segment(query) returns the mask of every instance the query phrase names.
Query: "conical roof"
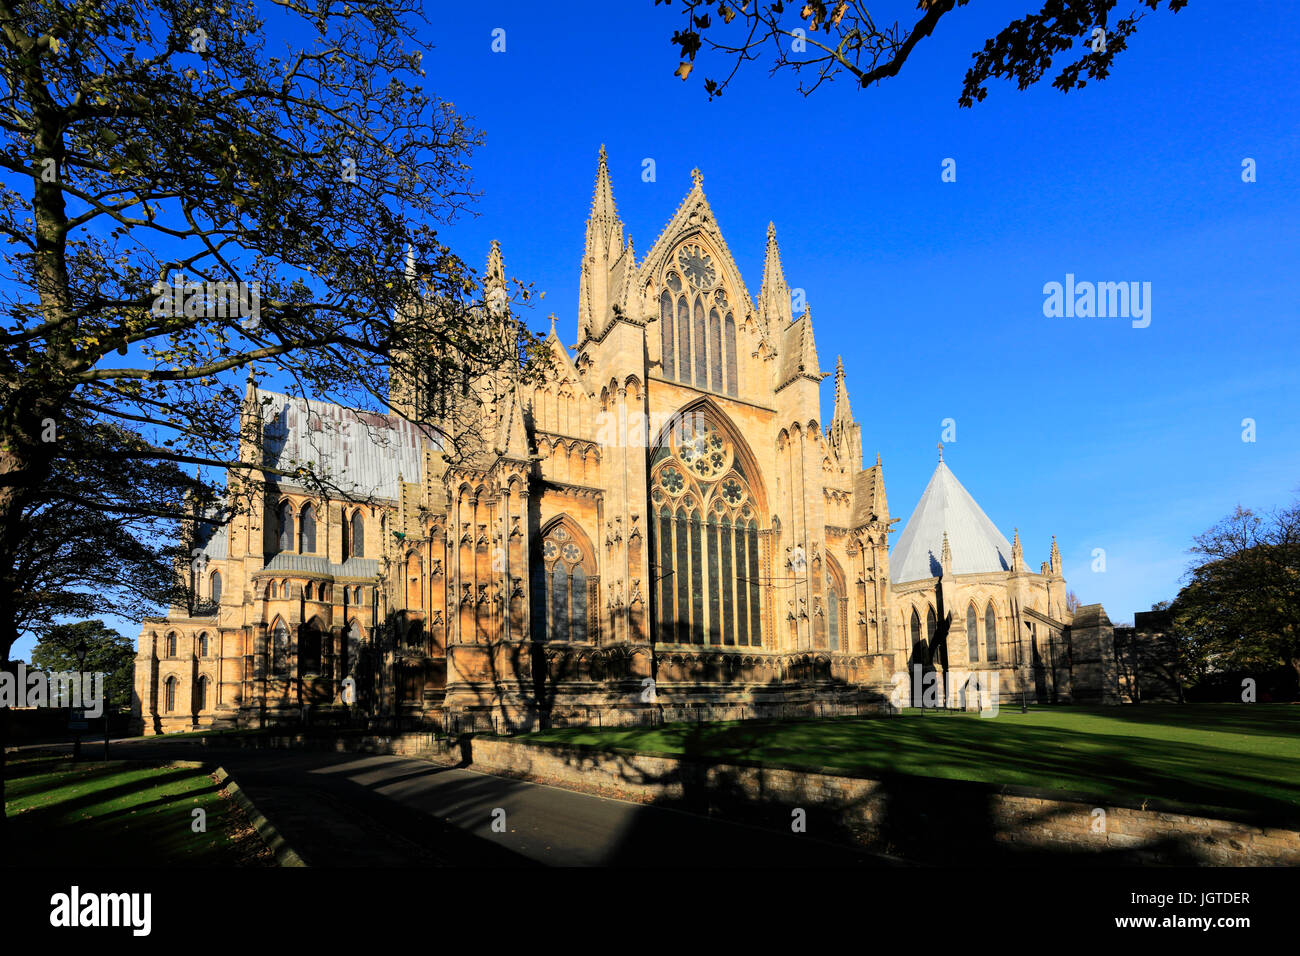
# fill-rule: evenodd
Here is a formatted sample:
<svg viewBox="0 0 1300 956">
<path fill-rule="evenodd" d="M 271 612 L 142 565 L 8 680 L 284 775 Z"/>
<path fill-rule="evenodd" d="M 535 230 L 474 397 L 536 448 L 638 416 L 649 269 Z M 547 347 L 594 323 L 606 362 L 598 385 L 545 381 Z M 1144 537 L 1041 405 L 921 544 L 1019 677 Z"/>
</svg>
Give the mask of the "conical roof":
<svg viewBox="0 0 1300 956">
<path fill-rule="evenodd" d="M 890 557 L 891 576 L 895 584 L 940 577 L 945 532 L 952 553 L 953 573 L 960 574 L 1011 570 L 1013 548 L 941 459 L 899 539 Z"/>
</svg>

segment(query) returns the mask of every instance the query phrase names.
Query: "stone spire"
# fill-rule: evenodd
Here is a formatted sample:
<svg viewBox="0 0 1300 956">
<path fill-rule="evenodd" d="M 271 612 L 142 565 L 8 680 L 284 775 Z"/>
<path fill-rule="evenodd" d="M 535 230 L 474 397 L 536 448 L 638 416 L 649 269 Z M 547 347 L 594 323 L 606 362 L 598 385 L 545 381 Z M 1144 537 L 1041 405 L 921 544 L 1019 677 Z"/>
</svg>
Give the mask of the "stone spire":
<svg viewBox="0 0 1300 956">
<path fill-rule="evenodd" d="M 946 530 L 943 534 L 941 556 L 941 562 L 942 574 L 946 577 L 951 576 L 953 565 L 953 556 Z"/>
<path fill-rule="evenodd" d="M 769 221 L 764 270 L 757 306 L 759 320 L 767 334 L 781 331 L 793 321 L 790 291 L 783 272 L 774 224 Z"/>
<path fill-rule="evenodd" d="M 1055 535 L 1053 534 L 1049 560 L 1049 568 L 1052 574 L 1060 575 L 1062 570 L 1062 565 L 1061 556 Z"/>
<path fill-rule="evenodd" d="M 580 338 L 585 338 L 604 329 L 608 322 L 612 308 L 617 304 L 626 307 L 628 263 L 623 261 L 625 256 L 631 258 L 630 248 L 625 246 L 623 224 L 618 215 L 613 195 L 604 145 L 600 149 L 595 188 L 587 225 L 580 281 L 580 294 L 578 324 Z"/>
<path fill-rule="evenodd" d="M 505 290 L 506 280 L 502 253 L 499 239 L 492 239 L 484 274 L 483 283 L 484 290 L 489 296 L 490 305 L 490 294 L 497 289 Z"/>
<path fill-rule="evenodd" d="M 1022 547 L 1018 533 L 1018 528 L 1015 528 L 1012 546 L 1012 572 L 1021 572 L 1026 570 Z"/>
<path fill-rule="evenodd" d="M 853 419 L 845 379 L 842 357 L 837 356 L 835 376 L 835 388 L 834 409 L 830 431 L 831 441 L 842 463 L 850 465 L 855 472 L 862 467 L 861 432 L 860 427 Z"/>
<path fill-rule="evenodd" d="M 488 321 L 489 326 L 495 321 L 503 320 L 509 311 L 509 295 L 502 253 L 499 240 L 493 238 L 483 276 L 484 299 L 490 314 Z M 499 330 L 502 344 L 508 347 L 514 331 L 511 324 L 507 319 Z"/>
</svg>

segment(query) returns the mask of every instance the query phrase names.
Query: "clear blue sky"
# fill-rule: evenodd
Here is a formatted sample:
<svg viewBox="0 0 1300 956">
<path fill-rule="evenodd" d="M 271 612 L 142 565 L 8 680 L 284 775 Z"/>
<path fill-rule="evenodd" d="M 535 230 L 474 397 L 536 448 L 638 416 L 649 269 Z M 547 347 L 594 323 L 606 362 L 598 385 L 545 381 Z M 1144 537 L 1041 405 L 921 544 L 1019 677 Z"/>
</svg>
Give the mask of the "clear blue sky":
<svg viewBox="0 0 1300 956">
<path fill-rule="evenodd" d="M 493 237 L 502 240 L 508 270 L 546 291 L 535 325 L 554 310 L 564 339 L 575 342 L 578 269 L 598 147 L 607 144 L 618 207 L 640 253 L 646 252 L 690 186 L 691 167 L 703 170 L 706 191 L 752 295 L 760 283 L 766 223 L 775 221 L 789 283 L 807 289 L 823 368 L 842 353 L 868 462 L 881 453 L 892 514 L 906 522 L 933 468 L 943 419 L 956 419 L 957 442 L 947 444 L 947 462 L 1007 537 L 1018 526 L 1031 568 L 1046 559 L 1053 533 L 1061 545 L 1067 580 L 1084 602 L 1102 602 L 1117 623 L 1176 593 L 1193 537 L 1240 504 L 1263 508 L 1288 503 L 1300 490 L 1296 278 L 1299 259 L 1300 29 L 1272 3 L 1195 0 L 1181 14 L 1149 14 L 1108 80 L 1072 94 L 994 84 L 986 101 L 969 111 L 955 105 L 970 54 L 1007 22 L 1041 5 L 1036 2 L 978 3 L 948 16 L 893 81 L 863 92 L 842 81 L 803 99 L 790 76 L 750 68 L 720 99 L 709 102 L 699 81 L 674 78 L 676 16 L 645 2 L 453 5 L 438 10 L 429 84 L 484 128 L 487 142 L 474 159 L 480 216 L 451 230 L 459 251 L 477 266 Z M 1082 280 L 1151 282 L 1151 325 L 1139 330 L 1122 318 L 1044 318 L 1042 286 L 1068 273 Z M 491 30 L 506 30 L 506 53 L 491 53 Z M 957 160 L 957 182 L 941 183 L 941 162 Z M 1257 183 L 1242 183 L 1241 162 L 1257 161 Z M 1256 420 L 1257 441 L 1242 442 L 1242 419 Z M 657 182 L 641 181 L 644 158 L 656 160 Z M 1092 571 L 1094 548 L 1106 549 L 1106 572 Z M 702 56 L 696 75 L 722 72 Z"/>
<path fill-rule="evenodd" d="M 646 252 L 688 189 L 695 166 L 752 295 L 759 289 L 767 221 L 777 225 L 787 279 L 807 291 L 824 369 L 841 353 L 868 463 L 881 453 L 892 514 L 906 522 L 934 467 L 943 419 L 955 419 L 957 435 L 944 454 L 954 472 L 1007 537 L 1018 526 L 1031 568 L 1046 559 L 1052 533 L 1059 538 L 1068 582 L 1085 602 L 1102 602 L 1117 623 L 1177 592 L 1191 539 L 1239 504 L 1267 509 L 1300 493 L 1296 278 L 1299 259 L 1300 27 L 1274 3 L 1193 0 L 1184 12 L 1149 14 L 1108 80 L 1065 96 L 1043 84 L 1025 94 L 995 82 L 985 103 L 966 111 L 955 105 L 970 54 L 1007 22 L 1041 6 L 1038 1 L 976 3 L 947 17 L 896 78 L 865 92 L 839 81 L 804 99 L 791 78 L 751 65 L 721 99 L 708 102 L 699 76 L 720 74 L 723 64 L 703 58 L 690 82 L 674 78 L 677 15 L 649 1 L 459 4 L 429 0 L 428 87 L 471 116 L 487 137 L 473 161 L 479 213 L 444 232 L 464 258 L 480 267 L 492 238 L 501 239 L 509 271 L 547 293 L 532 322 L 540 330 L 553 310 L 565 341 L 575 341 L 579 260 L 599 145 L 607 145 L 618 207 L 640 254 Z M 1042 285 L 1070 273 L 1082 280 L 1151 282 L 1151 327 L 1135 330 L 1126 319 L 1044 318 Z M 878 17 L 915 15 L 911 0 L 882 6 Z M 1257 160 L 1258 182 L 1240 181 L 1245 157 Z M 957 161 L 957 183 L 940 182 L 941 162 Z M 1257 442 L 1241 441 L 1243 418 L 1257 421 Z M 491 52 L 493 29 L 506 30 L 506 53 Z M 1106 572 L 1090 570 L 1096 547 L 1106 549 Z M 640 179 L 645 158 L 656 160 L 657 181 Z"/>
</svg>

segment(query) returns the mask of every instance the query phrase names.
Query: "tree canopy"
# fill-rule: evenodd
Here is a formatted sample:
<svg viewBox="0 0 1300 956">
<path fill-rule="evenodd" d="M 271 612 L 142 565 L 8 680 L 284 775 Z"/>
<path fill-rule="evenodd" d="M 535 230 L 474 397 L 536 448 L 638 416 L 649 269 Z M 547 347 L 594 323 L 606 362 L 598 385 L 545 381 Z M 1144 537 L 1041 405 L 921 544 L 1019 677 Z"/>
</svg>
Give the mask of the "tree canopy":
<svg viewBox="0 0 1300 956">
<path fill-rule="evenodd" d="M 1201 558 L 1189 573 L 1189 580 L 1170 607 L 1177 636 L 1187 665 L 1195 672 L 1222 671 L 1261 671 L 1290 666 L 1300 677 L 1300 501 L 1286 508 L 1260 513 L 1238 506 L 1234 512 L 1196 538 L 1192 552 Z"/>
<path fill-rule="evenodd" d="M 720 72 L 703 81 L 710 98 L 721 95 L 747 62 L 767 63 L 770 73 L 791 72 L 798 78 L 798 90 L 806 96 L 837 77 L 847 77 L 862 89 L 899 74 L 916 47 L 933 34 L 939 23 L 970 0 L 919 0 L 909 21 L 875 17 L 882 5 L 864 0 L 720 0 L 654 0 L 674 7 L 686 22 L 671 38 L 682 60 L 675 73 L 684 80 L 692 74 L 697 55 L 705 49 L 723 64 Z M 1107 78 L 1116 56 L 1125 50 L 1146 10 L 1157 11 L 1162 5 L 1176 14 L 1188 0 L 1135 0 L 1137 8 L 1122 16 L 1114 16 L 1118 0 L 1043 0 L 1040 10 L 1009 23 L 972 55 L 973 63 L 965 74 L 958 102 L 967 108 L 986 98 L 990 79 L 1014 81 L 1021 91 L 1042 80 L 1060 55 L 1069 58 L 1050 84 L 1063 92 L 1085 87 L 1088 81 Z"/>
<path fill-rule="evenodd" d="M 0 651 L 15 639 L 26 540 L 40 522 L 67 521 L 50 509 L 48 491 L 57 475 L 84 480 L 99 460 L 112 462 L 107 479 L 82 485 L 79 507 L 108 509 L 122 523 L 170 519 L 174 532 L 190 514 L 182 494 L 153 495 L 161 480 L 180 487 L 163 465 L 239 477 L 267 468 L 238 433 L 245 382 L 272 378 L 288 390 L 360 409 L 385 408 L 393 374 L 454 382 L 511 363 L 528 368 L 539 359 L 538 341 L 496 300 L 489 309 L 476 274 L 439 238 L 438 229 L 469 209 L 474 198 L 468 160 L 482 136 L 452 106 L 424 90 L 417 0 L 105 0 L 84 4 L 0 0 L 0 233 L 7 276 L 0 286 L 0 393 Z M 220 500 L 222 490 L 193 482 L 190 499 Z M 105 573 L 122 573 L 141 554 L 105 560 Z M 295 477 L 324 479 L 322 463 L 300 463 Z M 514 281 L 507 301 L 528 300 L 532 290 Z M 48 562 L 78 546 L 67 541 L 44 555 Z M 73 508 L 71 479 L 58 508 Z M 131 494 L 127 475 L 150 476 Z"/>
<path fill-rule="evenodd" d="M 134 669 L 134 641 L 95 619 L 52 625 L 43 629 L 32 655 L 32 665 L 48 672 L 104 673 L 105 710 L 126 710 L 131 706 Z M 78 642 L 84 642 L 87 651 L 84 663 L 78 660 L 76 653 Z"/>
</svg>

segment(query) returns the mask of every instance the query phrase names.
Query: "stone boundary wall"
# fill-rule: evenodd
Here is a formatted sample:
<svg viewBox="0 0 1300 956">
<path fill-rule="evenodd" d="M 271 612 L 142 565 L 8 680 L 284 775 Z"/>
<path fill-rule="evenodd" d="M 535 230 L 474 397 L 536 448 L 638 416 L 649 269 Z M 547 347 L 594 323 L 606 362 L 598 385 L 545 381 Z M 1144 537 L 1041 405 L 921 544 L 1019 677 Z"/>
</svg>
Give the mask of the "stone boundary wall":
<svg viewBox="0 0 1300 956">
<path fill-rule="evenodd" d="M 459 740 L 461 766 L 552 785 L 786 827 L 794 807 L 803 808 L 808 816 L 808 834 L 832 838 L 850 836 L 875 851 L 925 862 L 977 865 L 996 855 L 1008 859 L 1078 854 L 1080 863 L 1211 865 L 1300 865 L 1300 830 L 1064 798 L 1027 789 L 913 777 L 869 779 L 828 771 L 698 761 L 680 757 L 531 744 L 500 738 L 472 737 Z"/>
<path fill-rule="evenodd" d="M 872 851 L 916 862 L 976 866 L 995 860 L 1058 863 L 1072 855 L 1080 865 L 1300 865 L 1300 828 L 1293 822 L 1201 817 L 1151 802 L 1144 808 L 1025 788 L 910 776 L 862 778 L 827 769 L 817 770 L 738 762 L 720 763 L 683 757 L 522 742 L 508 738 L 467 735 L 451 740 L 428 732 L 385 736 L 367 735 L 327 738 L 297 734 L 193 739 L 193 744 L 401 755 L 621 799 L 709 814 L 767 827 L 788 827 L 794 807 L 807 811 L 809 836 L 858 842 Z"/>
</svg>

